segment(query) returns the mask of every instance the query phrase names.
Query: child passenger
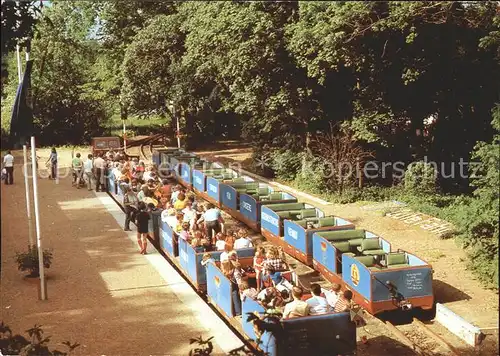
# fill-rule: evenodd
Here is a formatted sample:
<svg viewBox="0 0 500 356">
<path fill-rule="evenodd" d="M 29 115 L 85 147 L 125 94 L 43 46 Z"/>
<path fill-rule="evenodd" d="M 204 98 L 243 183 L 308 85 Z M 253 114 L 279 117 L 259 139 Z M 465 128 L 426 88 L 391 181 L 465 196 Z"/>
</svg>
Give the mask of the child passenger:
<svg viewBox="0 0 500 356">
<path fill-rule="evenodd" d="M 139 212 L 136 217 L 137 231 L 137 238 L 140 249 L 140 254 L 146 254 L 147 246 L 147 239 L 149 228 L 149 223 L 150 215 L 146 210 L 146 206 L 144 202 L 140 202 L 138 208 L 139 206 Z"/>
</svg>

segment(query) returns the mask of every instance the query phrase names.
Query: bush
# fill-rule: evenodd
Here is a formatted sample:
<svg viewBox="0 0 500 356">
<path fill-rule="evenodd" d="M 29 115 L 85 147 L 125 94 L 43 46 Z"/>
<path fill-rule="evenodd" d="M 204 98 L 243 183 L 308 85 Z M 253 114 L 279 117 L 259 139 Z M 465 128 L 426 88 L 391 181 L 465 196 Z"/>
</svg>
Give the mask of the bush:
<svg viewBox="0 0 500 356">
<path fill-rule="evenodd" d="M 270 165 L 276 177 L 283 180 L 290 181 L 294 180 L 301 169 L 302 163 L 303 154 L 297 153 L 290 150 L 277 150 L 275 151 L 271 151 L 270 156 Z"/>
<path fill-rule="evenodd" d="M 409 165 L 405 173 L 404 178 L 404 185 L 406 190 L 416 193 L 431 193 L 436 192 L 437 182 L 437 172 L 435 168 L 429 163 L 422 161 L 414 162 Z"/>
</svg>

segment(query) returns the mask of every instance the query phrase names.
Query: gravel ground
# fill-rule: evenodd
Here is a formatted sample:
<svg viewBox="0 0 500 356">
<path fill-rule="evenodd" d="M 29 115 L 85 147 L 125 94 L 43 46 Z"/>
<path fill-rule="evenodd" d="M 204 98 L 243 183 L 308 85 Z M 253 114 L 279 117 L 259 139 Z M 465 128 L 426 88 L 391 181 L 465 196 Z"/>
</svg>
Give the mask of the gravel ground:
<svg viewBox="0 0 500 356">
<path fill-rule="evenodd" d="M 14 186 L 1 185 L 2 222 L 1 231 L 2 254 L 0 318 L 16 333 L 22 333 L 36 323 L 42 325 L 46 335 L 52 335 L 50 345 L 64 351 L 60 343 L 67 340 L 83 344 L 75 350 L 75 355 L 187 355 L 190 349 L 189 338 L 201 335 L 208 338 L 207 330 L 198 326 L 193 311 L 186 309 L 158 273 L 138 251 L 137 246 L 126 237 L 121 228 L 92 193 L 84 189 L 71 188 L 71 178 L 62 178 L 59 185 L 47 179 L 39 180 L 39 189 L 42 242 L 44 247 L 53 249 L 54 259 L 51 268 L 46 270 L 48 279 L 48 301 L 38 301 L 37 286 L 23 280 L 23 272 L 19 272 L 13 258 L 16 251 L 24 251 L 28 243 L 28 225 L 26 221 L 25 189 L 20 165 L 16 165 Z M 60 156 L 63 165 L 70 157 L 69 153 Z M 22 158 L 22 153 L 15 155 L 18 163 Z M 222 353 L 216 345 L 216 354 Z"/>
</svg>

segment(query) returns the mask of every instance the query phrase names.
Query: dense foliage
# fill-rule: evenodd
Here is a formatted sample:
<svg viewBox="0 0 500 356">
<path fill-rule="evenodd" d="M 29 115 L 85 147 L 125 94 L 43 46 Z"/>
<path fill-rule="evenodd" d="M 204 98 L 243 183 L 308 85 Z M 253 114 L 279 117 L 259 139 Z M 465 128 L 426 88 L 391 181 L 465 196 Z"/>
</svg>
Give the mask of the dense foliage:
<svg viewBox="0 0 500 356">
<path fill-rule="evenodd" d="M 369 161 L 397 163 L 406 168 L 413 162 L 438 162 L 437 177 L 427 175 L 422 164 L 411 165 L 404 183 L 404 195 L 416 190 L 424 200 L 437 194 L 475 194 L 462 205 L 471 210 L 477 204 L 476 222 L 462 229 L 473 250 L 492 251 L 496 240 L 492 223 L 497 165 L 488 170 L 485 162 L 493 159 L 495 126 L 490 125 L 492 107 L 499 102 L 500 62 L 500 13 L 497 2 L 420 1 L 344 2 L 279 2 L 257 1 L 177 2 L 115 0 L 106 2 L 74 1 L 55 1 L 42 9 L 42 18 L 38 20 L 32 58 L 36 59 L 33 78 L 36 123 L 43 142 L 55 144 L 85 142 L 93 135 L 104 133 L 102 127 L 125 117 L 129 122 L 152 118 L 165 124 L 161 129 L 173 135 L 176 116 L 191 148 L 222 138 L 242 138 L 251 143 L 262 170 L 301 183 L 312 191 L 329 192 L 348 200 L 368 194 L 374 198 L 379 194 L 373 185 L 394 186 L 402 182 L 404 177 L 394 175 L 394 165 L 386 173 L 369 176 L 358 173 Z M 12 53 L 16 41 L 32 33 L 36 16 L 32 15 L 33 3 L 3 5 L 2 12 L 22 15 L 22 24 L 18 28 L 11 19 L 2 22 L 2 51 L 2 92 L 8 95 L 2 103 L 3 116 L 15 93 L 15 60 Z M 471 181 L 467 175 L 449 174 L 449 167 L 461 161 L 482 161 L 479 171 L 485 176 Z M 345 162 L 361 168 L 346 178 Z"/>
</svg>

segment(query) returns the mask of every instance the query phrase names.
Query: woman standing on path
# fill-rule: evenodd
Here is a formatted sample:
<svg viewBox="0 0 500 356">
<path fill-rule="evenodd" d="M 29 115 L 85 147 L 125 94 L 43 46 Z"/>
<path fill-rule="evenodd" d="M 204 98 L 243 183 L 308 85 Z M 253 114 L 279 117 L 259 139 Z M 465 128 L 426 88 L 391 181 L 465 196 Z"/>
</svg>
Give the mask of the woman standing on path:
<svg viewBox="0 0 500 356">
<path fill-rule="evenodd" d="M 56 179 L 57 171 L 57 153 L 55 147 L 53 147 L 50 154 L 49 158 L 46 163 L 47 165 L 50 161 L 51 172 L 51 176 L 50 174 L 49 179 Z"/>
<path fill-rule="evenodd" d="M 142 254 L 146 254 L 147 246 L 147 237 L 149 229 L 149 222 L 150 216 L 146 209 L 146 205 L 144 202 L 140 202 L 138 208 L 139 206 L 139 212 L 136 217 L 137 231 L 137 238 L 139 246 L 141 250 L 140 253 Z"/>
</svg>

